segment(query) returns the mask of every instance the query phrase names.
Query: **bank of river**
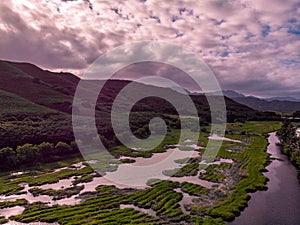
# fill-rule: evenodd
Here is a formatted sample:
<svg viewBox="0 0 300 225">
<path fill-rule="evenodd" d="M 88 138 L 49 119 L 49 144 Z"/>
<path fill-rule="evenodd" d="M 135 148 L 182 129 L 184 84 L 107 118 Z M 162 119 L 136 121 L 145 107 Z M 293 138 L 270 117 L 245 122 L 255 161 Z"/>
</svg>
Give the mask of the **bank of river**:
<svg viewBox="0 0 300 225">
<path fill-rule="evenodd" d="M 264 174 L 269 178 L 267 191 L 259 191 L 252 194 L 247 208 L 232 222 L 228 223 L 228 225 L 251 225 L 255 224 L 262 225 L 296 225 L 300 224 L 300 183 L 297 177 L 297 173 L 295 167 L 290 162 L 287 157 L 280 152 L 280 147 L 275 144 L 279 142 L 276 136 L 275 133 L 270 133 L 268 140 L 269 144 L 267 151 L 271 156 L 269 157 L 278 159 L 279 160 L 274 160 L 265 168 L 269 171 Z"/>
</svg>

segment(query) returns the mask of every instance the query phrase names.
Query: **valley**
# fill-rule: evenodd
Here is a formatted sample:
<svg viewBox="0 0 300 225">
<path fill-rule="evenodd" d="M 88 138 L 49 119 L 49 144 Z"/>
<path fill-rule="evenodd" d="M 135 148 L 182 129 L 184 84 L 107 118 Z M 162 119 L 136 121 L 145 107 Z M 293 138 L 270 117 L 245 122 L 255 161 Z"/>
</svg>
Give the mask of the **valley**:
<svg viewBox="0 0 300 225">
<path fill-rule="evenodd" d="M 90 88 L 84 89 L 83 93 L 99 95 L 95 107 L 96 137 L 91 128 L 86 126 L 82 131 L 87 144 L 87 155 L 82 155 L 74 135 L 72 116 L 78 117 L 78 122 L 84 124 L 90 119 L 85 113 L 93 107 L 89 99 L 78 99 L 72 104 L 78 78 L 72 74 L 56 73 L 45 71 L 31 64 L 7 62 L 1 61 L 0 66 L 5 73 L 0 74 L 9 85 L 1 85 L 0 133 L 1 137 L 0 148 L 0 224 L 34 224 L 39 223 L 47 225 L 70 224 L 225 224 L 243 216 L 243 210 L 247 208 L 252 193 L 268 190 L 268 178 L 265 174 L 266 168 L 274 160 L 267 152 L 269 133 L 280 130 L 282 126 L 281 117 L 273 112 L 263 112 L 255 110 L 225 97 L 227 111 L 225 137 L 219 136 L 221 125 L 221 119 L 212 117 L 206 95 L 189 95 L 196 107 L 199 118 L 194 116 L 191 109 L 183 109 L 184 114 L 179 116 L 175 108 L 164 99 L 153 97 L 143 99 L 135 104 L 129 113 L 129 125 L 134 136 L 143 141 L 143 146 L 130 139 L 126 131 L 120 135 L 127 138 L 132 148 L 123 145 L 114 132 L 110 115 L 114 100 L 125 86 L 133 82 L 120 80 L 109 80 L 99 94 L 96 86 L 103 81 L 85 81 Z M 164 95 L 171 94 L 179 105 L 182 94 L 170 89 L 135 83 L 135 92 L 158 92 Z M 161 139 L 162 129 L 158 123 L 149 124 L 150 120 L 156 117 L 163 119 L 166 125 L 166 135 Z M 101 140 L 108 152 L 98 151 L 92 144 L 97 137 Z M 218 150 L 216 157 L 212 157 L 206 152 L 209 144 Z M 212 118 L 219 124 L 212 134 Z M 129 100 L 123 96 L 123 108 Z M 13 88 L 17 82 L 22 82 L 22 86 Z M 220 102 L 220 97 L 216 96 L 213 101 Z M 196 126 L 200 124 L 200 134 Z M 184 129 L 181 124 L 187 124 Z"/>
</svg>

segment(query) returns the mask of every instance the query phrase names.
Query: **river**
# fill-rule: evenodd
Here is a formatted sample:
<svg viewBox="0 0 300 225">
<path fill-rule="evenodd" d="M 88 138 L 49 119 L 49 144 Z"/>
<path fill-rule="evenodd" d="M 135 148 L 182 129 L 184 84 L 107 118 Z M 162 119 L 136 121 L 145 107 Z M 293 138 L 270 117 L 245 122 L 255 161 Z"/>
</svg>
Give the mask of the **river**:
<svg viewBox="0 0 300 225">
<path fill-rule="evenodd" d="M 274 131 L 268 138 L 269 144 L 267 151 L 273 157 L 281 160 L 274 160 L 265 168 L 269 171 L 263 174 L 270 179 L 267 185 L 269 190 L 265 191 L 260 191 L 253 193 L 247 207 L 234 221 L 226 224 L 235 225 L 300 225 L 300 183 L 297 177 L 297 172 L 295 168 L 284 154 L 281 153 L 280 148 L 276 144 L 278 141 Z"/>
</svg>

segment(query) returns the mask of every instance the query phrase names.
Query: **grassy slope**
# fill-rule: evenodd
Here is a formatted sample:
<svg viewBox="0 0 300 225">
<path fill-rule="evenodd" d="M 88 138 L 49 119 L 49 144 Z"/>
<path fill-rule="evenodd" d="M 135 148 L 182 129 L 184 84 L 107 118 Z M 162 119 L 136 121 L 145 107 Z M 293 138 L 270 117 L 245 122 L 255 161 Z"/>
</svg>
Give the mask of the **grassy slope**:
<svg viewBox="0 0 300 225">
<path fill-rule="evenodd" d="M 23 71 L 16 67 L 12 64 L 7 62 L 1 61 L 0 64 L 0 78 L 1 80 L 0 85 L 0 89 L 13 93 L 19 96 L 35 103 L 41 105 L 54 109 L 58 109 L 63 111 L 67 110 L 61 105 L 70 105 L 72 101 L 72 97 L 55 89 L 52 84 L 37 79 L 33 76 Z"/>
<path fill-rule="evenodd" d="M 31 114 L 42 113 L 52 113 L 56 112 L 56 111 L 36 104 L 28 100 L 18 96 L 12 93 L 7 92 L 3 90 L 0 90 L 0 99 L 1 99 L 0 103 L 0 107 L 1 109 L 0 114 L 7 113 L 16 115 L 17 114 L 27 113 Z"/>
</svg>

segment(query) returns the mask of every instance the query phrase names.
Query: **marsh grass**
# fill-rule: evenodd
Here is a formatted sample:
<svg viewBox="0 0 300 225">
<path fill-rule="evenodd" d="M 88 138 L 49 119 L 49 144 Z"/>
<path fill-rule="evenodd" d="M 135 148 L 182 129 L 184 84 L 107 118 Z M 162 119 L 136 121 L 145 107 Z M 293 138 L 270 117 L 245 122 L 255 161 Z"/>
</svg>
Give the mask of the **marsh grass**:
<svg viewBox="0 0 300 225">
<path fill-rule="evenodd" d="M 240 143 L 224 142 L 219 152 L 216 160 L 220 158 L 233 159 L 233 164 L 226 164 L 203 166 L 206 172 L 199 178 L 222 183 L 227 175 L 231 174 L 229 178 L 234 180 L 231 186 L 226 187 L 228 192 L 222 193 L 217 187 L 210 189 L 194 184 L 186 182 L 181 183 L 154 179 L 148 181 L 149 188 L 142 190 L 122 190 L 115 187 L 102 185 L 97 187 L 96 192 L 89 193 L 81 203 L 73 206 L 54 206 L 50 207 L 39 203 L 26 204 L 26 210 L 20 215 L 10 219 L 28 223 L 35 221 L 50 222 L 57 222 L 68 225 L 81 224 L 178 224 L 182 223 L 191 224 L 225 224 L 224 220 L 232 220 L 246 206 L 249 199 L 249 193 L 266 188 L 267 179 L 262 173 L 270 160 L 266 152 L 267 142 L 267 133 L 276 130 L 280 125 L 275 122 L 246 122 L 229 124 L 226 137 L 243 141 Z M 75 183 L 88 182 L 94 177 L 93 170 L 89 167 L 78 169 L 63 169 L 57 172 L 52 172 L 55 168 L 70 165 L 69 161 L 61 164 L 44 165 L 42 169 L 32 177 L 27 174 L 20 175 L 11 180 L 9 175 L 0 178 L 0 190 L 15 191 L 19 189 L 18 183 L 25 182 L 31 185 L 39 185 L 56 182 L 60 179 L 76 176 Z M 149 157 L 155 152 L 165 151 L 164 144 L 175 144 L 178 131 L 172 131 L 173 135 L 164 141 L 160 147 L 152 151 L 135 151 L 120 147 L 113 150 L 120 155 Z M 192 203 L 192 215 L 184 214 L 181 210 L 179 204 L 183 197 L 181 193 L 173 190 L 180 187 L 183 192 L 200 198 L 199 203 Z M 201 157 L 191 160 L 176 172 L 181 176 L 188 176 L 197 174 Z M 155 210 L 157 218 L 132 209 L 120 209 L 120 204 L 133 204 L 141 208 Z M 201 133 L 198 143 L 203 147 L 207 141 L 208 133 Z M 183 160 L 177 160 L 179 164 Z M 203 148 L 199 152 L 204 152 Z M 231 153 L 227 149 L 232 149 Z M 206 199 L 203 203 L 201 199 Z M 119 162 L 114 164 L 117 166 Z"/>
</svg>

